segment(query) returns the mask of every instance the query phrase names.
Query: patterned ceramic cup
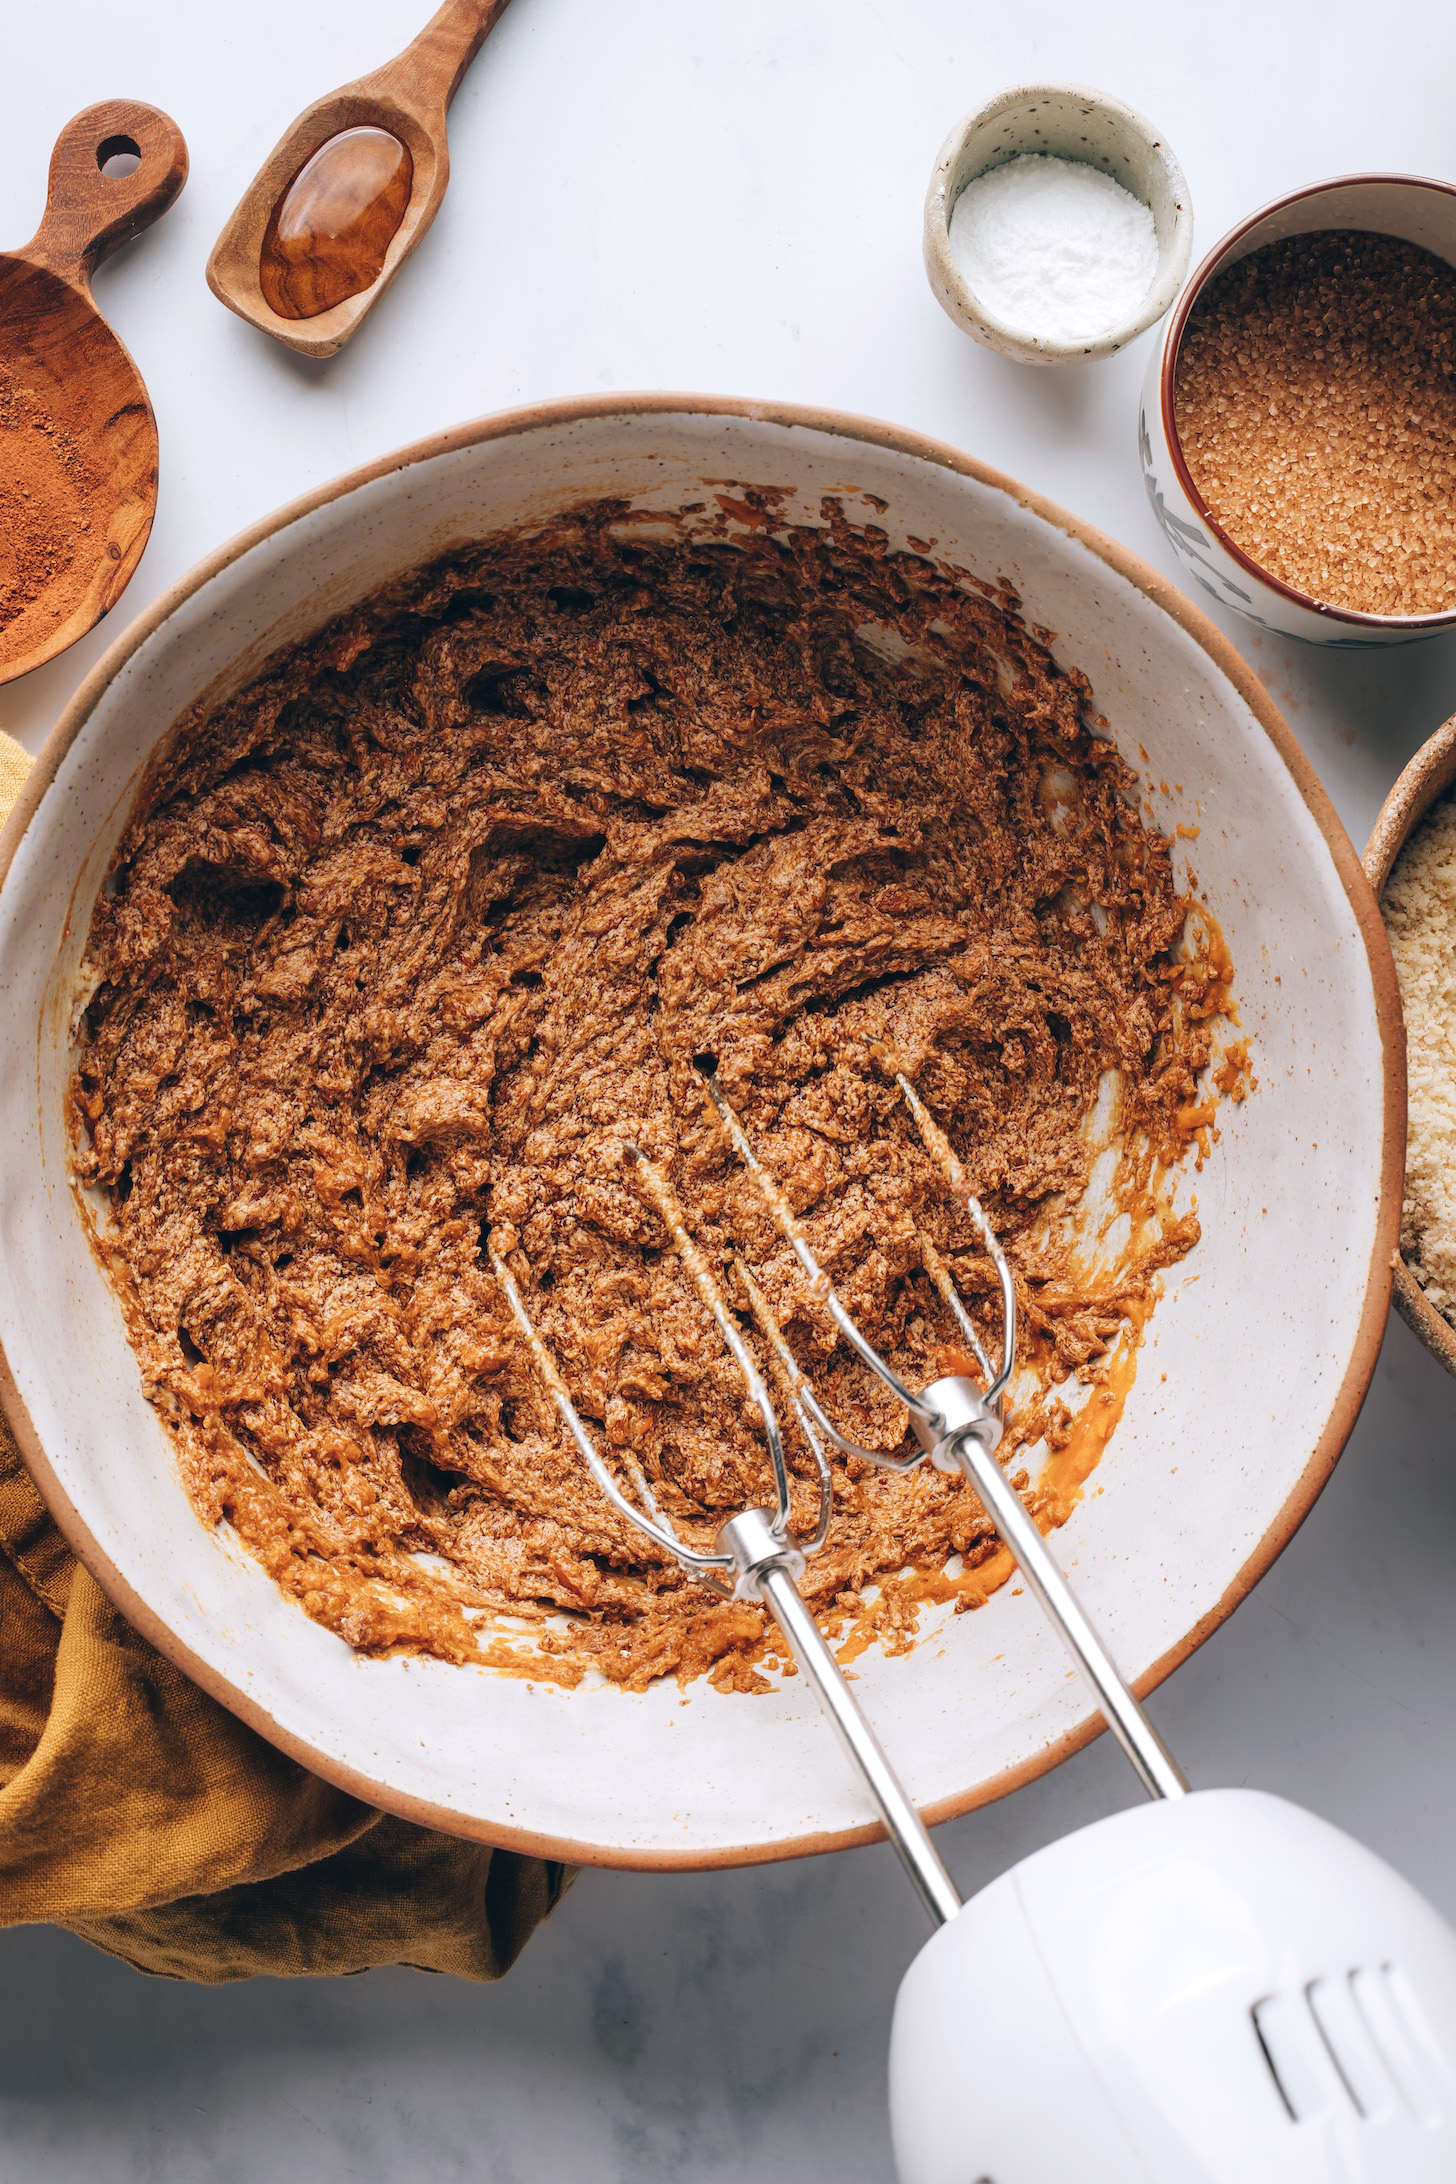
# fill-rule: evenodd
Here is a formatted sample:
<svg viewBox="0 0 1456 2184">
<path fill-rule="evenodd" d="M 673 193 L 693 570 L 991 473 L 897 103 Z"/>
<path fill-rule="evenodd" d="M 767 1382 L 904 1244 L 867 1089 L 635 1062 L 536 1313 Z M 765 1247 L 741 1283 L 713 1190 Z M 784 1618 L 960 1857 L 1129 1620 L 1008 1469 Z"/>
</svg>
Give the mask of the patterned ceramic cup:
<svg viewBox="0 0 1456 2184">
<path fill-rule="evenodd" d="M 1180 344 L 1199 295 L 1216 274 L 1269 243 L 1298 235 L 1338 229 L 1365 230 L 1418 244 L 1456 266 L 1456 187 L 1440 181 L 1397 175 L 1357 175 L 1315 184 L 1260 209 L 1223 239 L 1191 277 L 1150 358 L 1142 392 L 1138 439 L 1143 478 L 1153 514 L 1179 557 L 1200 587 L 1216 602 L 1273 631 L 1328 646 L 1362 649 L 1412 641 L 1456 623 L 1456 609 L 1417 617 L 1367 614 L 1329 605 L 1280 581 L 1259 566 L 1214 520 L 1191 477 L 1178 438 L 1174 407 L 1174 386 Z"/>
</svg>

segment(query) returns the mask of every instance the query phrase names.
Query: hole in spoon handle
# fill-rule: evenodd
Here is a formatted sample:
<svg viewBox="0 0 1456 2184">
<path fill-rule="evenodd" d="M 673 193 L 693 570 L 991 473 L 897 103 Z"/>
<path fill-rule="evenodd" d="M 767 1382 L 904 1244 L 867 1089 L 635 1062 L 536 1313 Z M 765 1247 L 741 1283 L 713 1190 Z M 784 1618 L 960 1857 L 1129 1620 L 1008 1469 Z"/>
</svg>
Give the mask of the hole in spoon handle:
<svg viewBox="0 0 1456 2184">
<path fill-rule="evenodd" d="M 112 252 L 156 221 L 176 199 L 188 175 L 188 152 L 182 133 L 166 113 L 135 100 L 110 100 L 78 113 L 63 129 L 52 154 L 46 209 L 39 231 L 21 255 L 84 288 L 93 270 Z M 117 172 L 130 163 L 123 155 L 133 146 L 138 157 L 133 172 Z"/>
</svg>

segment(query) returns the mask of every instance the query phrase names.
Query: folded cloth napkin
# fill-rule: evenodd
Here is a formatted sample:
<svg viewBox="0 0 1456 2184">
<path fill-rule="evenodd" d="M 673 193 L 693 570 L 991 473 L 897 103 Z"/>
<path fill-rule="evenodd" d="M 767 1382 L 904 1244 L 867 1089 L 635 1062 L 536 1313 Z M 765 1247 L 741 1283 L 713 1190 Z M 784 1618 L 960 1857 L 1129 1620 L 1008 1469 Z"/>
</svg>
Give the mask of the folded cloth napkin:
<svg viewBox="0 0 1456 2184">
<path fill-rule="evenodd" d="M 393 1962 L 485 1981 L 502 1976 L 559 1897 L 571 1870 L 549 1861 L 460 1841 L 385 1815 L 310 1775 L 203 1693 L 132 1630 L 65 1545 L 0 1416 L 0 1924 L 55 1922 L 146 1972 L 213 1984 L 260 1974 L 332 1976 Z M 30 763 L 21 748 L 0 732 L 0 819 L 10 809 Z"/>
</svg>

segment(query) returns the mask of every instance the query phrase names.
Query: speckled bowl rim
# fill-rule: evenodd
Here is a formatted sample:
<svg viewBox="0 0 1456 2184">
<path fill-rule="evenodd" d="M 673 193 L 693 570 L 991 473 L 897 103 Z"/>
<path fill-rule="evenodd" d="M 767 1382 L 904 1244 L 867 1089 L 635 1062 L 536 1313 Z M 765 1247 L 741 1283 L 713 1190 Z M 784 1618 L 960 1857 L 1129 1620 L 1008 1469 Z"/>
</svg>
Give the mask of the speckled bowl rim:
<svg viewBox="0 0 1456 2184">
<path fill-rule="evenodd" d="M 1283 582 L 1254 560 L 1212 515 L 1187 466 L 1177 428 L 1175 405 L 1176 365 L 1181 342 L 1198 296 L 1223 265 L 1230 251 L 1257 226 L 1286 208 L 1339 189 L 1385 185 L 1425 189 L 1456 198 L 1456 185 L 1427 177 L 1390 172 L 1361 172 L 1321 180 L 1268 202 L 1229 231 L 1207 255 L 1188 280 L 1169 323 L 1160 370 L 1160 402 L 1164 434 L 1175 474 L 1193 508 L 1238 565 L 1253 579 L 1283 599 L 1328 620 L 1356 627 L 1433 634 L 1456 623 L 1456 608 L 1435 615 L 1375 615 L 1334 606 Z"/>
<path fill-rule="evenodd" d="M 1293 1537 L 1322 1491 L 1356 1421 L 1377 1363 L 1388 1311 L 1398 1236 L 1405 1149 L 1404 1039 L 1393 959 L 1374 894 L 1330 799 L 1269 695 L 1234 647 L 1176 585 L 1104 533 L 977 459 L 915 431 L 855 415 L 792 404 L 674 393 L 637 393 L 568 398 L 497 413 L 427 437 L 320 486 L 243 531 L 188 571 L 117 638 L 62 712 L 0 834 L 0 884 L 64 757 L 112 680 L 168 616 L 257 544 L 362 485 L 438 456 L 508 436 L 610 415 L 739 417 L 864 443 L 943 468 L 1002 494 L 1079 543 L 1163 610 L 1211 658 L 1274 745 L 1327 847 L 1364 945 L 1382 1056 L 1380 1196 L 1360 1315 L 1351 1353 L 1312 1453 L 1275 1518 L 1215 1604 L 1140 1677 L 1134 1688 L 1145 1697 L 1191 1655 L 1244 1599 Z M 23 1456 L 67 1542 L 133 1628 L 202 1689 L 304 1768 L 369 1804 L 429 1828 L 552 1859 L 652 1871 L 697 1870 L 772 1862 L 865 1844 L 884 1837 L 878 1822 L 704 1851 L 612 1849 L 496 1824 L 486 1830 L 462 1825 L 460 1814 L 378 1782 L 362 1770 L 321 1756 L 180 1641 L 122 1575 L 77 1512 L 50 1462 L 0 1349 L 0 1399 Z M 1103 1732 L 1105 1722 L 1093 1711 L 1026 1760 L 923 1808 L 932 1825 L 989 1804 L 1043 1775 Z"/>
<path fill-rule="evenodd" d="M 1403 847 L 1438 800 L 1456 784 L 1456 718 L 1454 714 L 1416 752 L 1389 792 L 1364 851 L 1363 864 L 1378 902 Z M 1393 1303 L 1403 1319 L 1447 1372 L 1456 1378 L 1456 1329 L 1428 1298 L 1398 1249 L 1394 1264 Z"/>
</svg>

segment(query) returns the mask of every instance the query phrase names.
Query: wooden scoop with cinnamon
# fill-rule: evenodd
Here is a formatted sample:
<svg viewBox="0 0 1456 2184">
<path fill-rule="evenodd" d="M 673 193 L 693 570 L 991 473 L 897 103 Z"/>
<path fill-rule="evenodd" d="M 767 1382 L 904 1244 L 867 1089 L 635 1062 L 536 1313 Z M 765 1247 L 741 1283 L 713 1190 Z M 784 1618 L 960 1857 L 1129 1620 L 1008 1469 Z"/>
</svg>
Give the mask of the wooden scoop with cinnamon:
<svg viewBox="0 0 1456 2184">
<path fill-rule="evenodd" d="M 43 664 L 82 636 L 115 604 L 137 566 L 149 535 L 156 504 L 158 444 L 154 415 L 139 371 L 91 299 L 90 276 L 107 256 L 158 219 L 182 190 L 188 167 L 186 143 L 170 117 L 138 101 L 114 100 L 87 109 L 66 125 L 52 155 L 45 213 L 36 235 L 21 249 L 0 256 L 0 683 Z"/>
</svg>

